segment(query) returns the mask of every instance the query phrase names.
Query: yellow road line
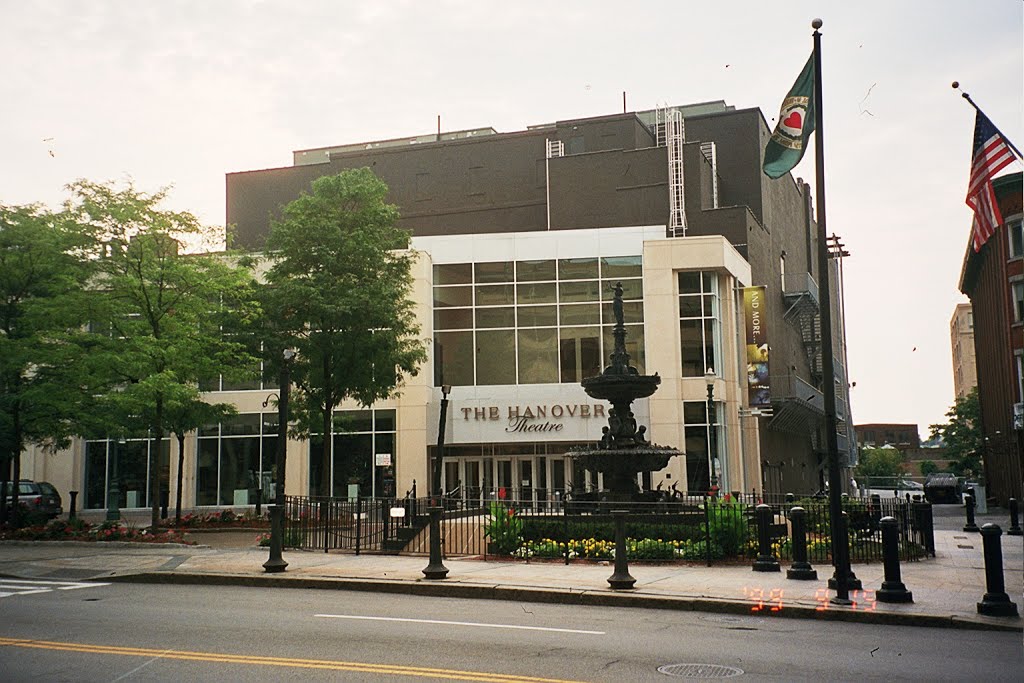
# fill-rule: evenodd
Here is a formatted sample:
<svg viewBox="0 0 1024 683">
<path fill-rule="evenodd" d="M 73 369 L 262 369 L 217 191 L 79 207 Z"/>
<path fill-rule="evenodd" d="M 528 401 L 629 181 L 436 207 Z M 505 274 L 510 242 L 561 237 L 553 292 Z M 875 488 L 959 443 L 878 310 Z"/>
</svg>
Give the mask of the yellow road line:
<svg viewBox="0 0 1024 683">
<path fill-rule="evenodd" d="M 566 680 L 493 673 L 368 663 L 245 655 L 236 655 L 225 653 L 168 650 L 46 641 L 0 637 L 0 646 L 97 654 L 162 658 L 180 660 L 253 665 L 364 672 L 398 676 L 429 677 L 496 683 L 576 683 Z"/>
</svg>

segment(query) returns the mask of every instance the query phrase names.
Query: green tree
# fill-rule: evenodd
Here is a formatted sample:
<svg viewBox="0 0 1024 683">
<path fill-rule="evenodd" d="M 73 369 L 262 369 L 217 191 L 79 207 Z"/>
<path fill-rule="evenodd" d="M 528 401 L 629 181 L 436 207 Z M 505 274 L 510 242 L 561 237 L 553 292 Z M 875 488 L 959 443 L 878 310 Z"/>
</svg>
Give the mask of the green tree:
<svg viewBox="0 0 1024 683">
<path fill-rule="evenodd" d="M 977 389 L 975 386 L 966 396 L 957 399 L 945 416 L 950 419 L 946 423 L 929 425 L 932 438 L 939 437 L 946 448 L 950 462 L 950 470 L 959 476 L 966 476 L 980 473 L 982 469 L 981 456 L 984 442 L 981 425 L 981 412 Z"/>
<path fill-rule="evenodd" d="M 901 452 L 894 448 L 865 448 L 861 450 L 859 462 L 855 470 L 855 477 L 870 487 L 870 480 L 882 478 L 892 479 L 900 477 L 903 473 L 903 458 Z"/>
<path fill-rule="evenodd" d="M 298 352 L 293 362 L 295 433 L 304 436 L 321 433 L 321 454 L 313 469 L 319 472 L 318 494 L 330 496 L 330 439 L 333 411 L 343 400 L 352 399 L 366 406 L 394 394 L 406 375 L 414 375 L 427 356 L 410 298 L 414 254 L 408 250 L 411 235 L 396 226 L 397 208 L 385 202 L 388 187 L 368 169 L 361 168 L 314 180 L 312 189 L 284 207 L 281 220 L 274 222 L 266 244 L 271 264 L 266 275 L 263 302 L 267 322 L 265 356 L 274 368 L 280 367 L 282 349 L 290 348 Z"/>
<path fill-rule="evenodd" d="M 166 189 L 149 195 L 134 188 L 79 181 L 70 186 L 73 195 L 66 208 L 80 224 L 88 226 L 102 239 L 103 253 L 96 261 L 99 273 L 93 287 L 90 310 L 95 350 L 88 356 L 92 372 L 107 382 L 101 399 L 103 419 L 94 427 L 109 434 L 128 429 L 134 424 L 142 425 L 152 441 L 148 464 L 152 527 L 157 527 L 163 488 L 161 456 L 169 409 L 198 400 L 197 380 L 216 375 L 226 367 L 251 368 L 258 361 L 248 353 L 243 339 L 224 332 L 229 329 L 236 335 L 257 313 L 251 272 L 233 265 L 221 255 L 181 253 L 184 242 L 205 231 L 192 214 L 161 209 Z"/>
<path fill-rule="evenodd" d="M 180 525 L 181 516 L 185 454 L 185 439 L 187 434 L 209 424 L 213 424 L 237 413 L 235 405 L 224 403 L 211 404 L 202 400 L 197 390 L 194 395 L 181 397 L 184 400 L 175 400 L 165 405 L 164 417 L 168 432 L 177 436 L 178 458 L 175 503 L 175 522 Z"/>
<path fill-rule="evenodd" d="M 79 374 L 82 348 L 68 343 L 68 338 L 85 323 L 82 293 L 93 268 L 85 256 L 90 250 L 92 235 L 59 213 L 53 213 L 39 206 L 0 207 L 0 482 L 17 481 L 20 477 L 20 453 L 30 444 L 40 444 L 53 448 L 66 446 L 89 394 L 88 384 Z M 7 522 L 6 495 L 0 498 L 0 523 Z M 17 505 L 18 487 L 13 486 L 13 496 Z"/>
<path fill-rule="evenodd" d="M 919 464 L 920 470 L 922 475 L 926 477 L 939 471 L 939 468 L 934 461 L 930 460 L 922 460 Z"/>
</svg>

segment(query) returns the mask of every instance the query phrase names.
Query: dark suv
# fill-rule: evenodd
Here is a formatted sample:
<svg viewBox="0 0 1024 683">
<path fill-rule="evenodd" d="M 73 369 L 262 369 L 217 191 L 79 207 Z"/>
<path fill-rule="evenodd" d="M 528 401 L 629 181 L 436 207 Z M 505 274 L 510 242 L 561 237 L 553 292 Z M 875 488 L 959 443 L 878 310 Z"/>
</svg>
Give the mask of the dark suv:
<svg viewBox="0 0 1024 683">
<path fill-rule="evenodd" d="M 58 517 L 63 513 L 61 496 L 54 486 L 48 482 L 37 482 L 29 480 L 22 480 L 19 482 L 18 497 L 19 507 L 28 514 L 49 519 Z M 7 506 L 13 505 L 13 496 L 11 492 L 7 492 Z"/>
</svg>

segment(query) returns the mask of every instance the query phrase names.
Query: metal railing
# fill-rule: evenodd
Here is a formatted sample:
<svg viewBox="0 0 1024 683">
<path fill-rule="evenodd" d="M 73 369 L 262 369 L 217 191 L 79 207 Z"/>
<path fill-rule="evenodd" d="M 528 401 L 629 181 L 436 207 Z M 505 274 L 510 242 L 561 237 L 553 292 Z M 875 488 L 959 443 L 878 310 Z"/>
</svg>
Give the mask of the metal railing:
<svg viewBox="0 0 1024 683">
<path fill-rule="evenodd" d="M 498 557 L 532 560 L 605 560 L 613 558 L 614 538 L 613 510 L 626 510 L 630 560 L 651 561 L 738 562 L 756 555 L 757 531 L 754 512 L 757 505 L 767 501 L 773 511 L 770 535 L 780 562 L 789 559 L 791 544 L 790 510 L 797 505 L 806 510 L 808 555 L 812 564 L 831 561 L 830 512 L 827 497 L 764 501 L 752 493 L 714 497 L 674 494 L 653 502 L 617 502 L 600 499 L 600 494 L 559 497 L 536 496 L 523 500 L 490 500 L 454 498 L 346 499 L 286 497 L 284 547 L 314 550 L 429 555 L 429 508 L 440 502 L 443 509 L 440 528 L 443 556 Z M 900 560 L 913 561 L 935 553 L 930 504 L 897 498 L 843 498 L 843 508 L 848 518 L 851 562 L 860 563 L 882 561 L 880 520 L 887 515 L 898 520 Z"/>
</svg>

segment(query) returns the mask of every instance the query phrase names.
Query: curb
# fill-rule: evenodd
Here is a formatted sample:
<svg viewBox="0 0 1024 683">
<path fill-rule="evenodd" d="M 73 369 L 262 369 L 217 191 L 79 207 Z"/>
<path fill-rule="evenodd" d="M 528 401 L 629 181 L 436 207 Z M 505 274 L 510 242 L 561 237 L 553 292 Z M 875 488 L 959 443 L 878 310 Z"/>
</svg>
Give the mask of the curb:
<svg viewBox="0 0 1024 683">
<path fill-rule="evenodd" d="M 349 578 L 327 579 L 217 573 L 195 574 L 169 571 L 128 574 L 104 578 L 109 582 L 132 583 L 320 589 L 358 591 L 438 597 L 511 601 L 584 606 L 614 607 L 719 613 L 750 616 L 752 612 L 750 603 L 721 599 L 662 596 L 594 590 L 576 591 L 550 588 L 434 582 L 425 580 L 411 581 Z M 1024 627 L 1020 622 L 1003 624 L 970 620 L 952 615 L 908 614 L 820 609 L 794 604 L 776 612 L 757 612 L 757 616 L 778 618 L 807 619 L 874 624 L 1024 633 Z"/>
</svg>

